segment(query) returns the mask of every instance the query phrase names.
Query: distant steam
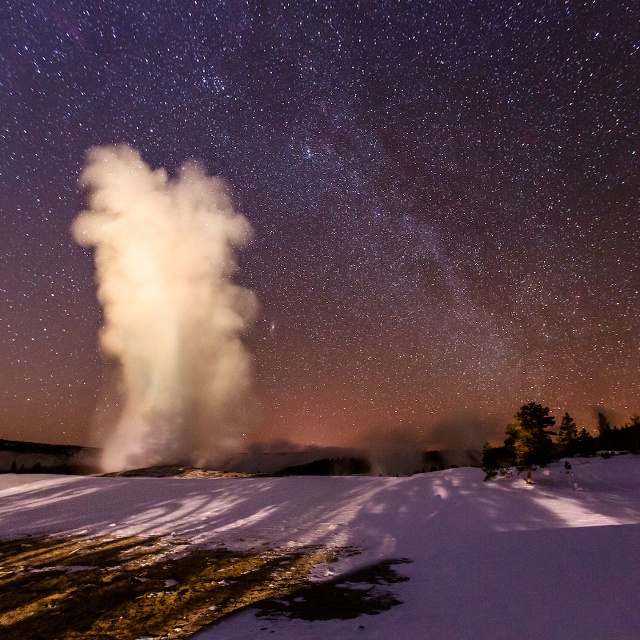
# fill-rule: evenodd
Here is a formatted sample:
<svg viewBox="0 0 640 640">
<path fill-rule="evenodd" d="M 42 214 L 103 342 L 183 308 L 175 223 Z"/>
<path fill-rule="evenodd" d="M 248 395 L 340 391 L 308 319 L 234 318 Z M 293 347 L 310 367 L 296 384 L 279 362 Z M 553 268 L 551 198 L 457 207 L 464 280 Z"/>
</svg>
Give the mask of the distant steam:
<svg viewBox="0 0 640 640">
<path fill-rule="evenodd" d="M 104 450 L 103 468 L 110 471 L 167 463 L 216 464 L 237 450 L 250 423 L 252 412 L 250 355 L 240 338 L 257 312 L 258 303 L 253 293 L 231 281 L 237 269 L 235 253 L 253 237 L 250 224 L 243 216 L 235 212 L 223 180 L 207 176 L 197 163 L 186 163 L 173 179 L 163 170 L 151 170 L 132 147 L 123 145 L 91 149 L 79 183 L 89 191 L 89 209 L 79 214 L 72 227 L 73 236 L 82 247 L 94 247 L 99 300 L 105 311 L 100 340 L 104 352 L 119 359 L 125 404 Z"/>
</svg>

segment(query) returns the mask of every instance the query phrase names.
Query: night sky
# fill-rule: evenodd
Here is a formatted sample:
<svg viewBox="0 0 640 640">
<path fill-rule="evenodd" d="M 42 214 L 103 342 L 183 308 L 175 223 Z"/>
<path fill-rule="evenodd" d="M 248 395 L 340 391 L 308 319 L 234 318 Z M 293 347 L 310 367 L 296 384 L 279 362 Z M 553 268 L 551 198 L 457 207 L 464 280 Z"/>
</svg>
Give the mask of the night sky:
<svg viewBox="0 0 640 640">
<path fill-rule="evenodd" d="M 568 410 L 581 427 L 595 428 L 595 412 L 602 410 L 620 425 L 640 409 L 640 237 L 638 125 L 640 118 L 640 5 L 633 0 L 471 0 L 322 2 L 159 1 L 8 0 L 0 11 L 0 437 L 72 444 L 96 444 L 91 427 L 110 377 L 96 342 L 102 313 L 95 297 L 93 254 L 75 244 L 68 228 L 87 200 L 77 183 L 89 147 L 124 142 L 138 149 L 147 163 L 173 171 L 189 158 L 199 158 L 210 174 L 223 176 L 231 184 L 237 205 L 255 228 L 255 241 L 240 254 L 239 283 L 255 290 L 263 309 L 246 340 L 255 357 L 256 390 L 262 406 L 255 439 L 286 439 L 304 445 L 350 445 L 391 429 L 407 430 L 429 445 L 485 441 L 487 434 L 499 435 L 520 405 L 532 400 L 548 405 L 558 418 Z"/>
</svg>

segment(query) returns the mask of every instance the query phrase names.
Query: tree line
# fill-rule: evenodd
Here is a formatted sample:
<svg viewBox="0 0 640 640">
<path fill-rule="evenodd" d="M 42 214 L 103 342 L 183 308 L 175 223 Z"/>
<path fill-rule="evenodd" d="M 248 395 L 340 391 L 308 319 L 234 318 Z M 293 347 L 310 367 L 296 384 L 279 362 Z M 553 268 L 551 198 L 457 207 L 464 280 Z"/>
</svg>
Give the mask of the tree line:
<svg viewBox="0 0 640 640">
<path fill-rule="evenodd" d="M 589 456 L 600 450 L 630 451 L 636 453 L 640 451 L 640 415 L 632 415 L 630 423 L 625 423 L 622 427 L 612 426 L 603 413 L 598 413 L 598 436 L 593 436 L 583 427 L 580 431 L 568 411 L 562 417 L 558 431 L 553 431 L 556 421 L 549 408 L 535 402 L 531 402 L 522 406 L 506 429 L 506 437 L 502 446 L 496 447 L 487 442 L 483 448 L 482 467 L 486 474 L 486 481 L 514 466 L 520 471 L 527 470 L 527 483 L 531 483 L 532 468 L 537 465 L 544 466 L 550 462 L 564 457 Z"/>
</svg>

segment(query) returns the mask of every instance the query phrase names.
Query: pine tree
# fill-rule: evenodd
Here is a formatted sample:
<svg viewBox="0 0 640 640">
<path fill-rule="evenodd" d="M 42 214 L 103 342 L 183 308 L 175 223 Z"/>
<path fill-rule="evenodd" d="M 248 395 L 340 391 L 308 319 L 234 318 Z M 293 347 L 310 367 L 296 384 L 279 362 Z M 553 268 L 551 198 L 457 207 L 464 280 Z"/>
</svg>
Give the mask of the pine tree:
<svg viewBox="0 0 640 640">
<path fill-rule="evenodd" d="M 562 449 L 563 456 L 571 456 L 576 453 L 577 443 L 579 434 L 576 424 L 568 412 L 565 412 L 561 422 L 558 434 L 558 441 Z"/>
<path fill-rule="evenodd" d="M 598 445 L 600 449 L 607 449 L 612 448 L 613 444 L 613 433 L 611 425 L 607 417 L 603 413 L 599 412 L 598 415 L 598 422 L 599 440 Z"/>
<path fill-rule="evenodd" d="M 583 427 L 580 432 L 576 445 L 578 455 L 583 456 L 587 456 L 592 455 L 595 451 L 595 439 L 589 434 L 587 430 Z"/>
<path fill-rule="evenodd" d="M 631 417 L 631 422 L 629 428 L 631 435 L 630 439 L 631 443 L 630 449 L 636 452 L 640 451 L 640 415 L 636 414 Z"/>
<path fill-rule="evenodd" d="M 531 402 L 523 406 L 515 415 L 515 421 L 507 426 L 507 437 L 505 441 L 505 447 L 512 452 L 515 463 L 519 470 L 527 469 L 527 483 L 531 485 L 531 467 L 535 464 L 544 465 L 552 459 L 553 445 L 550 436 L 556 434 L 549 429 L 555 425 L 555 418 L 551 415 L 548 407 L 544 407 L 537 403 Z"/>
<path fill-rule="evenodd" d="M 497 475 L 499 467 L 498 459 L 496 455 L 497 449 L 488 442 L 486 442 L 482 451 L 483 455 L 481 469 L 486 473 L 485 480 L 489 480 L 493 478 Z"/>
</svg>

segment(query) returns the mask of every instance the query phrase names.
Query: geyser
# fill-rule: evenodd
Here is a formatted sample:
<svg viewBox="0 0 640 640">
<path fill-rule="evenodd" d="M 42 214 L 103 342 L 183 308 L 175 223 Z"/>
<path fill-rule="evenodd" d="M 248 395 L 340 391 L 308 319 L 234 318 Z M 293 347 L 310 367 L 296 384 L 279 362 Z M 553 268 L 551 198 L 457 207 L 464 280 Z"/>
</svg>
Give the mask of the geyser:
<svg viewBox="0 0 640 640">
<path fill-rule="evenodd" d="M 99 300 L 105 310 L 99 343 L 106 354 L 119 359 L 124 407 L 104 447 L 103 468 L 110 471 L 160 464 L 214 465 L 238 450 L 252 420 L 251 360 L 241 337 L 257 312 L 258 302 L 252 292 L 232 282 L 237 269 L 236 252 L 250 241 L 253 232 L 247 219 L 235 211 L 223 180 L 207 176 L 197 162 L 186 163 L 174 178 L 145 164 L 137 151 L 126 145 L 90 149 L 79 183 L 89 191 L 89 208 L 78 215 L 72 226 L 73 237 L 81 246 L 94 248 Z"/>
</svg>

